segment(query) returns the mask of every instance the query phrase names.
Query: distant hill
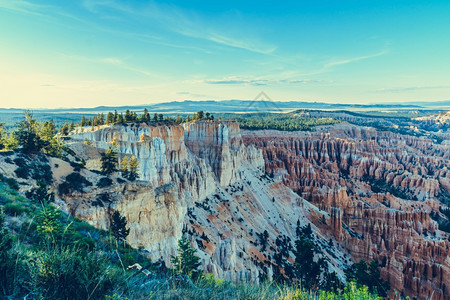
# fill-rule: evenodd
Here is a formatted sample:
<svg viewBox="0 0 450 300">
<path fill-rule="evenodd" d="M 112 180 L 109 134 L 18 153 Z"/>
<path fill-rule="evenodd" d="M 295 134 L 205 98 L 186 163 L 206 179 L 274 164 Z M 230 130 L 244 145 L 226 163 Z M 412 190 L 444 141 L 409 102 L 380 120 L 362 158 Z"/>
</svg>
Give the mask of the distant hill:
<svg viewBox="0 0 450 300">
<path fill-rule="evenodd" d="M 167 115 L 173 115 L 178 114 L 182 115 L 191 114 L 201 110 L 216 114 L 245 113 L 274 113 L 291 112 L 304 109 L 341 111 L 341 110 L 365 112 L 378 112 L 382 113 L 393 112 L 398 113 L 416 111 L 424 113 L 427 111 L 435 113 L 446 109 L 450 109 L 450 100 L 435 102 L 418 102 L 383 104 L 348 104 L 317 102 L 293 101 L 249 100 L 224 100 L 220 101 L 212 100 L 195 101 L 189 100 L 177 101 L 144 105 L 114 106 L 101 106 L 89 108 L 79 108 L 33 109 L 33 115 L 38 121 L 54 120 L 57 125 L 70 121 L 78 122 L 84 114 L 87 118 L 99 113 L 105 113 L 116 110 L 120 113 L 130 110 L 140 114 L 146 107 L 151 114 L 156 113 L 161 113 Z M 0 122 L 6 123 L 8 127 L 22 119 L 24 108 L 0 108 Z"/>
<path fill-rule="evenodd" d="M 420 108 L 434 106 L 450 106 L 450 101 L 432 102 L 399 103 L 393 104 L 348 104 L 315 102 L 293 101 L 235 100 L 221 100 L 223 101 L 210 100 L 198 101 L 186 100 L 184 101 L 177 101 L 144 105 L 120 106 L 115 107 L 111 106 L 101 106 L 90 108 L 69 108 L 47 109 L 34 109 L 34 113 L 60 113 L 64 112 L 77 113 L 92 114 L 117 110 L 118 111 L 124 111 L 128 109 L 137 112 L 147 108 L 150 112 L 167 113 L 192 113 L 201 110 L 217 113 L 238 112 L 268 112 L 287 111 L 301 109 L 397 109 Z M 21 113 L 24 109 L 6 109 L 0 108 L 0 113 Z"/>
</svg>

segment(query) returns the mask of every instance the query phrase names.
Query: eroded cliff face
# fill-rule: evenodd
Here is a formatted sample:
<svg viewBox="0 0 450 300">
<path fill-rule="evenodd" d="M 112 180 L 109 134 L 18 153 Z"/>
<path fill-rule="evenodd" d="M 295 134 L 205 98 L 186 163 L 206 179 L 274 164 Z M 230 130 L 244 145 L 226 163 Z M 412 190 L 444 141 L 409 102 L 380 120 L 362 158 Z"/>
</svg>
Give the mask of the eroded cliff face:
<svg viewBox="0 0 450 300">
<path fill-rule="evenodd" d="M 334 236 L 350 253 L 353 261 L 376 259 L 381 265 L 383 278 L 389 281 L 393 289 L 418 298 L 448 299 L 450 283 L 449 235 L 439 230 L 436 222 L 430 218 L 430 211 L 439 214 L 439 207 L 448 203 L 450 199 L 450 148 L 448 143 L 436 144 L 426 138 L 401 135 L 358 126 L 336 125 L 323 130 L 298 133 L 283 133 L 271 131 L 247 132 L 243 134 L 244 143 L 263 150 L 266 172 L 281 180 L 304 198 L 321 209 L 329 213 L 330 219 L 328 226 L 321 226 L 316 220 L 311 219 L 323 234 Z"/>
<path fill-rule="evenodd" d="M 139 162 L 139 180 L 135 182 L 123 182 L 118 174 L 112 176 L 114 183 L 108 187 L 97 187 L 101 176 L 84 168 L 80 173 L 93 183 L 92 187 L 85 188 L 84 193 L 73 193 L 61 197 L 63 207 L 73 215 L 85 220 L 99 228 L 109 229 L 110 215 L 117 210 L 127 218 L 130 234 L 127 239 L 132 246 L 147 249 L 154 260 L 163 256 L 168 264 L 170 256 L 175 254 L 178 240 L 184 231 L 189 236 L 202 259 L 205 270 L 220 278 L 236 281 L 243 280 L 257 282 L 262 278 L 271 277 L 273 272 L 270 256 L 276 250 L 275 239 L 282 236 L 291 241 L 296 240 L 295 231 L 297 220 L 301 220 L 302 225 L 309 223 L 308 216 L 317 215 L 319 210 L 305 201 L 282 183 L 269 177 L 264 171 L 264 158 L 261 150 L 252 145 L 244 145 L 237 122 L 197 121 L 180 126 L 175 123 L 114 125 L 93 129 L 71 135 L 68 146 L 86 161 L 86 165 L 93 169 L 100 167 L 100 153 L 109 147 L 113 142 L 117 144 L 119 157 L 135 155 Z M 342 277 L 343 254 L 336 250 L 328 250 L 337 252 L 330 256 L 330 267 Z M 264 231 L 267 231 L 267 245 L 263 247 L 261 240 Z"/>
</svg>

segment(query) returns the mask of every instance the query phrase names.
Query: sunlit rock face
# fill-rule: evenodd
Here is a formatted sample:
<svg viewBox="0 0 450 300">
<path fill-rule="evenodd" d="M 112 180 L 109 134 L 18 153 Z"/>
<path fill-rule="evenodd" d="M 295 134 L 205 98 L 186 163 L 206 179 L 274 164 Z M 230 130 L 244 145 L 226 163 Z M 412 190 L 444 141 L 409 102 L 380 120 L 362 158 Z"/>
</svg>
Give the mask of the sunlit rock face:
<svg viewBox="0 0 450 300">
<path fill-rule="evenodd" d="M 302 225 L 310 223 L 319 240 L 318 244 L 330 259 L 329 268 L 343 277 L 343 270 L 348 264 L 346 254 L 354 261 L 375 259 L 381 264 L 381 276 L 390 282 L 393 289 L 420 298 L 446 299 L 450 282 L 450 268 L 448 235 L 438 229 L 437 223 L 429 217 L 431 210 L 439 214 L 439 208 L 450 196 L 450 150 L 447 141 L 437 144 L 426 138 L 401 135 L 358 126 L 337 125 L 309 132 L 291 133 L 272 131 L 241 132 L 236 122 L 196 121 L 181 125 L 168 122 L 107 126 L 91 129 L 71 135 L 68 145 L 85 161 L 88 169 L 100 169 L 100 154 L 115 141 L 120 157 L 135 155 L 139 162 L 139 179 L 135 182 L 121 181 L 118 173 L 111 176 L 113 184 L 107 187 L 96 187 L 101 176 L 84 168 L 80 173 L 93 183 L 92 187 L 85 188 L 83 193 L 75 193 L 61 197 L 61 204 L 66 210 L 100 228 L 109 229 L 110 216 L 117 210 L 126 217 L 130 228 L 129 242 L 132 246 L 147 249 L 153 259 L 163 256 L 168 263 L 171 254 L 175 254 L 178 239 L 186 233 L 201 257 L 203 268 L 218 277 L 236 281 L 258 281 L 274 274 L 274 265 L 270 262 L 278 248 L 276 239 L 282 237 L 291 240 L 291 248 L 296 237 L 295 225 L 299 219 Z M 260 237 L 265 229 L 268 235 L 267 248 L 263 250 Z M 324 246 L 331 239 L 335 247 L 328 249 Z"/>
<path fill-rule="evenodd" d="M 127 239 L 132 246 L 147 249 L 154 260 L 163 256 L 168 264 L 170 256 L 175 254 L 178 240 L 184 232 L 190 237 L 193 247 L 198 249 L 205 270 L 228 280 L 257 282 L 263 278 L 271 278 L 273 271 L 268 258 L 276 250 L 275 239 L 281 235 L 295 241 L 295 225 L 300 218 L 302 225 L 309 223 L 307 216 L 318 210 L 309 204 L 304 208 L 304 200 L 279 181 L 274 180 L 265 174 L 263 152 L 252 145 L 244 145 L 237 122 L 195 121 L 182 126 L 169 122 L 105 126 L 72 134 L 67 144 L 93 169 L 100 168 L 100 153 L 115 143 L 120 157 L 135 155 L 139 162 L 139 180 L 135 182 L 121 181 L 118 173 L 112 176 L 114 183 L 108 187 L 96 187 L 101 175 L 82 169 L 81 174 L 93 183 L 93 187 L 85 188 L 85 192 L 62 196 L 63 208 L 72 214 L 100 228 L 109 229 L 110 216 L 117 210 L 127 218 L 130 234 Z M 331 267 L 342 277 L 342 254 L 336 253 Z M 266 229 L 268 236 L 267 250 L 262 251 L 260 236 Z"/>
<path fill-rule="evenodd" d="M 245 144 L 263 150 L 266 172 L 281 181 L 317 207 L 330 213 L 329 226 L 320 226 L 318 222 L 311 219 L 326 234 L 334 236 L 349 253 L 354 261 L 376 259 L 382 266 L 382 277 L 390 282 L 392 288 L 411 296 L 420 298 L 449 299 L 450 283 L 449 235 L 439 230 L 436 222 L 430 218 L 431 211 L 439 215 L 439 208 L 450 200 L 450 144 L 447 139 L 437 145 L 427 138 L 409 136 L 379 131 L 371 128 L 348 125 L 337 125 L 309 132 L 298 132 L 292 133 L 269 131 L 241 132 Z"/>
</svg>

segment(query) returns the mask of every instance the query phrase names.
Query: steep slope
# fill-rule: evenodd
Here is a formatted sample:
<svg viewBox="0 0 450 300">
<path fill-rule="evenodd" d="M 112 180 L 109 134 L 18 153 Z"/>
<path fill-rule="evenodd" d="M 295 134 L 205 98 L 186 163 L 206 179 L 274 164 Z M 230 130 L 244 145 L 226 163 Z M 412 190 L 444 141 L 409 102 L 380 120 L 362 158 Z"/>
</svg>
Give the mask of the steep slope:
<svg viewBox="0 0 450 300">
<path fill-rule="evenodd" d="M 108 229 L 112 212 L 117 210 L 127 218 L 130 229 L 128 241 L 133 246 L 147 249 L 153 259 L 163 256 L 167 263 L 176 250 L 176 243 L 184 231 L 192 238 L 200 252 L 205 270 L 221 278 L 232 280 L 247 280 L 255 282 L 267 277 L 271 278 L 274 266 L 271 258 L 278 249 L 275 240 L 281 236 L 293 242 L 296 238 L 295 228 L 298 219 L 303 226 L 309 223 L 308 219 L 329 216 L 304 200 L 279 181 L 275 181 L 264 173 L 265 166 L 262 151 L 251 145 L 244 145 L 237 122 L 195 121 L 180 126 L 169 122 L 148 125 L 143 123 L 89 128 L 71 135 L 67 145 L 84 161 L 90 170 L 82 169 L 80 174 L 94 185 L 81 191 L 60 195 L 64 208 L 72 214 L 99 228 Z M 95 170 L 100 167 L 100 154 L 114 142 L 117 146 L 120 157 L 133 155 L 138 158 L 140 179 L 136 182 L 124 182 L 118 175 L 112 176 L 113 182 L 111 186 L 103 187 Z M 329 267 L 343 277 L 344 257 L 337 249 L 327 249 Z M 319 233 L 318 238 L 324 246 L 329 239 Z M 262 235 L 267 230 L 267 245 L 263 246 Z"/>
<path fill-rule="evenodd" d="M 284 133 L 272 131 L 248 132 L 243 134 L 244 143 L 263 150 L 266 172 L 281 180 L 303 197 L 318 207 L 330 213 L 331 217 L 330 226 L 322 226 L 320 230 L 334 236 L 350 253 L 353 259 L 376 259 L 382 265 L 382 277 L 390 282 L 391 286 L 404 294 L 421 298 L 448 299 L 450 285 L 449 234 L 438 230 L 438 224 L 430 218 L 430 213 L 440 214 L 439 207 L 445 207 L 450 198 L 450 150 L 447 143 L 436 144 L 428 139 L 377 131 L 371 128 L 347 125 L 338 125 L 311 132 Z"/>
</svg>

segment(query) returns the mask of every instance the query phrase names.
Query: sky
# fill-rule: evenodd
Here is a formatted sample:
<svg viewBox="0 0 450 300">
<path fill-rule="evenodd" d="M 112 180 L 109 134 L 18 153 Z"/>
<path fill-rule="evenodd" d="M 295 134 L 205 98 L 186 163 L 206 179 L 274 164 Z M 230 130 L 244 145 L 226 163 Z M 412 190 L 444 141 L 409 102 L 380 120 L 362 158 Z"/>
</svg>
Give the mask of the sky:
<svg viewBox="0 0 450 300">
<path fill-rule="evenodd" d="M 403 0 L 313 1 L 210 1 L 79 0 L 0 0 L 0 107 L 35 108 L 80 107 L 137 105 L 171 101 L 194 100 L 253 99 L 263 90 L 272 100 L 342 103 L 389 103 L 411 101 L 437 101 L 450 99 L 450 1 Z"/>
</svg>

